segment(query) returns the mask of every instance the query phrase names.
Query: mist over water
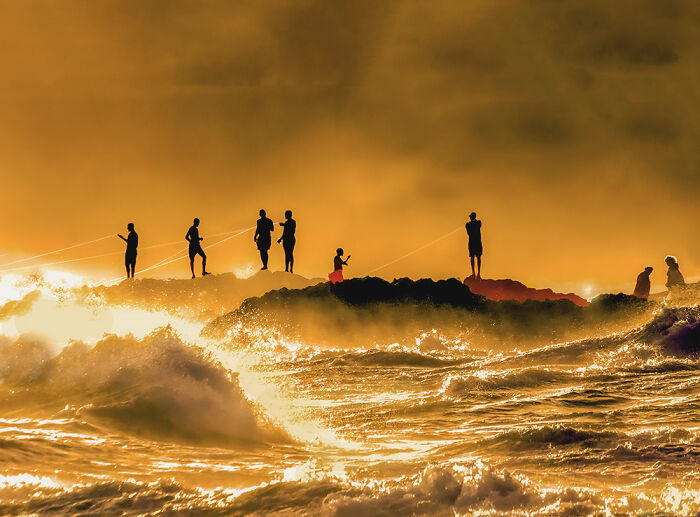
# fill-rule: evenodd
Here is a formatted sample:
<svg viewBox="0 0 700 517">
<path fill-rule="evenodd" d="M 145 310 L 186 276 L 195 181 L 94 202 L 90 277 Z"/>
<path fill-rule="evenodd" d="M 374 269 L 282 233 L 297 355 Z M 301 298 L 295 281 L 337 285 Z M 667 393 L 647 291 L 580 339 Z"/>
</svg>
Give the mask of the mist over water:
<svg viewBox="0 0 700 517">
<path fill-rule="evenodd" d="M 543 326 L 519 337 L 518 325 L 494 334 L 480 327 L 488 316 L 469 319 L 453 308 L 417 308 L 404 304 L 374 305 L 372 326 L 366 313 L 313 310 L 314 328 L 309 333 L 292 332 L 282 319 L 274 320 L 251 301 L 233 318 L 212 319 L 238 306 L 223 295 L 235 279 L 219 275 L 182 284 L 165 281 L 134 282 L 106 289 L 84 286 L 81 278 L 49 274 L 3 281 L 0 304 L 0 515 L 140 515 L 158 512 L 168 515 L 483 515 L 696 514 L 700 509 L 700 318 L 696 292 L 674 303 L 614 313 L 614 319 L 578 319 L 577 340 L 557 339 L 534 317 L 527 322 Z M 257 275 L 235 285 L 251 295 L 262 296 L 275 282 Z"/>
</svg>

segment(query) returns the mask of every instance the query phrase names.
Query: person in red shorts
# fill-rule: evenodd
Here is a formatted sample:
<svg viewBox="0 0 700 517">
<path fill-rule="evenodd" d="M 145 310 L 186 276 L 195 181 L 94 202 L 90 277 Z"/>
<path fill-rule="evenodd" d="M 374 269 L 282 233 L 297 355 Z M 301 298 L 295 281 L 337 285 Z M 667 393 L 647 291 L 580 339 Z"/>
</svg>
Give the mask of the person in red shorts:
<svg viewBox="0 0 700 517">
<path fill-rule="evenodd" d="M 343 259 L 344 251 L 341 247 L 336 250 L 336 255 L 334 258 L 334 269 L 333 273 L 329 274 L 329 280 L 333 283 L 343 282 L 343 277 L 342 273 L 343 265 L 347 265 L 350 258 L 350 254 L 344 261 Z"/>
</svg>

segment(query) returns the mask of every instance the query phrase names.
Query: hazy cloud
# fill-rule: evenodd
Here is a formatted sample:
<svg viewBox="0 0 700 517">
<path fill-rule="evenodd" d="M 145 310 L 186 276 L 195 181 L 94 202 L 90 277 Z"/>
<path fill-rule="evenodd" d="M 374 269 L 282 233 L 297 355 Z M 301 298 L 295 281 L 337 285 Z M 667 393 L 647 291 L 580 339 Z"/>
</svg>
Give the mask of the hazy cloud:
<svg viewBox="0 0 700 517">
<path fill-rule="evenodd" d="M 646 264 L 644 257 L 668 251 L 698 253 L 698 237 L 680 239 L 697 229 L 697 197 L 700 192 L 700 98 L 700 4 L 692 0 L 590 0 L 529 2 L 524 0 L 342 2 L 116 1 L 70 3 L 11 2 L 0 25 L 3 69 L 0 165 L 12 174 L 13 199 L 5 206 L 10 212 L 38 197 L 46 211 L 36 214 L 35 231 L 66 238 L 49 226 L 58 220 L 68 226 L 75 214 L 64 205 L 98 206 L 114 216 L 96 217 L 95 226 L 113 224 L 127 213 L 153 220 L 154 229 L 170 223 L 169 213 L 188 221 L 194 211 L 233 225 L 245 213 L 253 219 L 258 207 L 304 207 L 306 219 L 349 214 L 355 224 L 309 226 L 307 238 L 334 249 L 337 240 L 364 247 L 369 265 L 397 255 L 375 235 L 392 235 L 403 250 L 431 239 L 448 213 L 458 221 L 473 207 L 488 213 L 506 241 L 528 253 L 545 251 L 539 273 L 491 254 L 499 271 L 539 278 L 549 268 L 580 279 L 600 270 L 622 240 L 637 251 L 603 274 L 607 281 Z M 448 256 L 464 250 L 456 244 L 430 270 L 445 276 L 461 270 Z M 588 239 L 604 247 L 585 273 L 581 255 L 591 249 Z M 307 265 L 322 270 L 326 260 L 302 249 Z M 533 222 L 513 220 L 512 210 L 529 208 Z M 419 260 L 393 272 L 415 273 L 428 267 Z M 526 235 L 533 223 L 559 240 Z M 591 216 L 590 225 L 608 228 L 594 231 L 576 218 Z M 562 203 L 579 208 L 551 215 Z M 647 243 L 669 229 L 669 238 Z M 559 247 L 571 250 L 557 260 Z"/>
</svg>

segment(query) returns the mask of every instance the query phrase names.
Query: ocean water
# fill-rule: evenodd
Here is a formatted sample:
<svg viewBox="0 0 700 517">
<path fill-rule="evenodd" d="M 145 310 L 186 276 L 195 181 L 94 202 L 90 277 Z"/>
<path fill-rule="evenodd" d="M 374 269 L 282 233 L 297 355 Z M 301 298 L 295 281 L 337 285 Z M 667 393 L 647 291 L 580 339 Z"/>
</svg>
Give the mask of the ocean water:
<svg viewBox="0 0 700 517">
<path fill-rule="evenodd" d="M 367 515 L 699 515 L 700 496 L 700 307 L 693 304 L 659 308 L 639 325 L 612 334 L 596 331 L 582 340 L 523 347 L 517 341 L 497 349 L 474 344 L 445 328 L 425 328 L 408 341 L 379 345 L 367 341 L 343 348 L 286 339 L 277 329 L 264 326 L 228 329 L 223 340 L 199 335 L 206 322 L 178 312 L 177 303 L 167 312 L 144 303 L 116 306 L 97 297 L 75 296 L 82 279 L 56 275 L 6 279 L 0 283 L 0 515 Z"/>
</svg>

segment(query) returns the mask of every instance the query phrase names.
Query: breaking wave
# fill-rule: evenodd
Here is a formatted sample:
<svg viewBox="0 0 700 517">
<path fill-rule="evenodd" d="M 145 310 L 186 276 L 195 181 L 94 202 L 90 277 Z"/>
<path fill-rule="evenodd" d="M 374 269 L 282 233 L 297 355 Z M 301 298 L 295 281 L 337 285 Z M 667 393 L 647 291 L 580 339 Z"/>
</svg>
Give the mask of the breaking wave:
<svg viewBox="0 0 700 517">
<path fill-rule="evenodd" d="M 83 342 L 74 342 L 56 355 L 50 346 L 39 340 L 24 337 L 0 346 L 0 360 L 3 382 L 0 401 L 3 407 L 22 407 L 29 411 L 35 403 L 37 411 L 49 408 L 55 412 L 67 405 L 76 416 L 95 419 L 131 433 L 194 440 L 228 441 L 233 440 L 268 441 L 288 440 L 285 435 L 267 422 L 262 412 L 247 400 L 235 376 L 198 348 L 186 345 L 169 327 L 159 329 L 141 340 L 131 337 L 107 336 L 91 348 Z"/>
<path fill-rule="evenodd" d="M 669 353 L 680 355 L 695 355 L 700 354 L 700 306 L 690 307 L 666 308 L 655 316 L 652 321 L 645 325 L 639 333 L 639 338 L 645 342 L 659 346 Z"/>
</svg>

